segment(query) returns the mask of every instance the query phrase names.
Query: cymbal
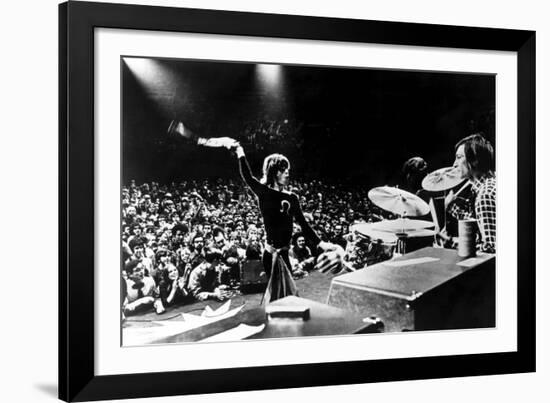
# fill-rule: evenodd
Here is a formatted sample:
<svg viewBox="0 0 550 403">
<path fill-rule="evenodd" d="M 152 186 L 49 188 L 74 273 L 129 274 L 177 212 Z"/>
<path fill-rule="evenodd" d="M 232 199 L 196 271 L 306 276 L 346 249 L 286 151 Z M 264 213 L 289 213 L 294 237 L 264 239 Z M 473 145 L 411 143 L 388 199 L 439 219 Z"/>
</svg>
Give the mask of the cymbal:
<svg viewBox="0 0 550 403">
<path fill-rule="evenodd" d="M 398 239 L 396 235 L 390 232 L 378 231 L 373 228 L 373 223 L 360 223 L 354 225 L 350 227 L 350 231 L 358 234 L 363 237 L 365 237 L 372 241 L 378 241 L 389 244 L 395 243 Z"/>
<path fill-rule="evenodd" d="M 436 192 L 439 191 L 444 191 L 453 188 L 465 180 L 461 177 L 459 172 L 452 167 L 446 167 L 437 170 L 429 174 L 423 179 L 422 184 L 423 189 Z"/>
<path fill-rule="evenodd" d="M 372 226 L 375 230 L 383 231 L 395 233 L 404 233 L 416 231 L 435 227 L 434 226 L 434 223 L 430 221 L 404 218 L 392 220 L 386 220 L 373 223 Z"/>
<path fill-rule="evenodd" d="M 390 231 L 380 230 L 379 228 L 375 228 L 375 223 L 360 223 L 353 225 L 350 229 L 351 231 L 356 233 L 360 236 L 365 237 L 373 241 L 379 241 L 388 244 L 392 244 L 397 242 L 399 236 L 405 235 L 408 238 L 418 238 L 434 236 L 436 231 L 429 229 L 405 230 L 404 232 L 400 231 Z"/>
<path fill-rule="evenodd" d="M 369 199 L 377 206 L 392 213 L 404 216 L 416 217 L 425 215 L 429 213 L 429 205 L 419 197 L 411 193 L 398 188 L 386 186 L 374 188 L 368 192 Z"/>
</svg>

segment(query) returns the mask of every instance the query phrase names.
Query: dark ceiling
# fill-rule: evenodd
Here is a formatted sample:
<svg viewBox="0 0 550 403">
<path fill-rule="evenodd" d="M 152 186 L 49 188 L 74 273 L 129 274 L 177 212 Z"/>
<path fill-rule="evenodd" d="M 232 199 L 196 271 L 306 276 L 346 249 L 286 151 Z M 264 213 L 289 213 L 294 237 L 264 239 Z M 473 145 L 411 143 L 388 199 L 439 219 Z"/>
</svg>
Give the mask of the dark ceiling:
<svg viewBox="0 0 550 403">
<path fill-rule="evenodd" d="M 205 136 L 230 136 L 241 138 L 247 126 L 253 126 L 259 121 L 289 122 L 299 133 L 304 143 L 300 149 L 287 146 L 283 149 L 246 150 L 256 168 L 267 153 L 283 151 L 291 157 L 295 175 L 318 176 L 329 181 L 344 177 L 375 185 L 393 182 L 405 159 L 417 155 L 424 157 L 433 169 L 452 164 L 455 144 L 460 138 L 477 131 L 484 131 L 489 139 L 494 143 L 495 77 L 490 75 L 441 73 L 345 68 L 282 66 L 278 81 L 271 86 L 260 77 L 255 64 L 155 59 L 145 75 L 130 70 L 132 60 L 122 61 L 123 95 L 123 182 L 131 179 L 168 181 L 200 176 L 211 177 L 233 175 L 235 171 L 234 161 L 224 151 L 199 149 L 166 137 L 166 129 L 170 120 L 176 118 L 183 120 L 189 127 Z"/>
</svg>

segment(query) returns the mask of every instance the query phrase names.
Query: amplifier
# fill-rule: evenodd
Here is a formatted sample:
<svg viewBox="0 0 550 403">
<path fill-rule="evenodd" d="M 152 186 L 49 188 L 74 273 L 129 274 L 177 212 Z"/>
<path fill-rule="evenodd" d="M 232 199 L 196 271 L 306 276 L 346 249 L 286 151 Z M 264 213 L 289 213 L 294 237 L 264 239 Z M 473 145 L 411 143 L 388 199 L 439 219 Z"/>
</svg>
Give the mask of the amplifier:
<svg viewBox="0 0 550 403">
<path fill-rule="evenodd" d="M 261 260 L 246 260 L 241 264 L 240 279 L 241 283 L 240 288 L 243 293 L 247 293 L 258 292 L 264 291 L 267 285 L 268 280 Z"/>
<path fill-rule="evenodd" d="M 327 304 L 366 316 L 378 316 L 385 325 L 385 331 L 429 330 L 495 327 L 495 256 L 491 254 L 479 254 L 475 257 L 466 259 L 458 257 L 456 250 L 428 247 L 351 273 L 332 278 Z"/>
</svg>

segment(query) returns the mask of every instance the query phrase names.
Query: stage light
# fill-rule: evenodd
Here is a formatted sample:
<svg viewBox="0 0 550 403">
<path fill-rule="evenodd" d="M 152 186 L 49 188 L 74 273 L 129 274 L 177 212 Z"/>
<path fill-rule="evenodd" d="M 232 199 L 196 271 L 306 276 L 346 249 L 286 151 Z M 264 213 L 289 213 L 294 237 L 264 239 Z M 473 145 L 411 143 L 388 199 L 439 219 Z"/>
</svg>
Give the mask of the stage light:
<svg viewBox="0 0 550 403">
<path fill-rule="evenodd" d="M 287 115 L 287 105 L 288 97 L 292 95 L 287 87 L 287 78 L 284 66 L 273 64 L 257 64 L 255 72 L 256 86 L 258 97 L 258 101 L 257 108 L 260 113 L 270 116 L 271 118 L 280 117 Z"/>
<path fill-rule="evenodd" d="M 162 78 L 161 69 L 159 68 L 159 64 L 156 60 L 147 58 L 123 58 L 124 61 L 135 76 L 142 84 L 149 86 L 155 82 Z"/>
<path fill-rule="evenodd" d="M 146 94 L 154 99 L 161 104 L 166 103 L 174 97 L 176 88 L 178 83 L 178 79 L 161 61 L 148 58 L 136 58 L 131 57 L 123 59 L 126 64 L 144 90 Z M 168 107 L 168 105 L 161 105 L 164 107 Z"/>
<path fill-rule="evenodd" d="M 281 83 L 282 69 L 280 65 L 270 64 L 259 64 L 255 67 L 257 67 L 257 74 L 260 81 L 271 89 L 278 87 Z"/>
<path fill-rule="evenodd" d="M 176 89 L 178 86 L 178 78 L 161 61 L 149 58 L 144 58 L 128 57 L 122 59 L 143 90 L 146 95 L 150 99 L 168 116 L 172 116 L 173 99 L 176 95 Z"/>
</svg>

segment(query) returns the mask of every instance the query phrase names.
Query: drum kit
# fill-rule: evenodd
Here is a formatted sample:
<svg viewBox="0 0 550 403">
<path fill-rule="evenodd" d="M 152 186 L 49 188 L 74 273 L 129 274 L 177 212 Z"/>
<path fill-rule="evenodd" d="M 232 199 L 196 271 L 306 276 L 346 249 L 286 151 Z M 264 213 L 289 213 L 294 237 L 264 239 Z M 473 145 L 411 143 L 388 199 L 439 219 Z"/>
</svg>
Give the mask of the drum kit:
<svg viewBox="0 0 550 403">
<path fill-rule="evenodd" d="M 425 201 L 417 195 L 396 187 L 383 186 L 371 189 L 368 193 L 369 199 L 380 208 L 398 216 L 400 218 L 370 223 L 357 223 L 350 228 L 351 232 L 361 238 L 366 239 L 371 243 L 382 245 L 392 250 L 392 256 L 400 255 L 425 246 L 432 246 L 437 230 L 437 226 L 434 222 L 416 218 L 425 216 L 433 212 Z M 451 167 L 447 167 L 435 171 L 427 175 L 422 182 L 423 189 L 432 192 L 445 192 L 460 185 L 464 180 L 459 173 Z M 465 189 L 466 183 L 457 193 Z"/>
</svg>

